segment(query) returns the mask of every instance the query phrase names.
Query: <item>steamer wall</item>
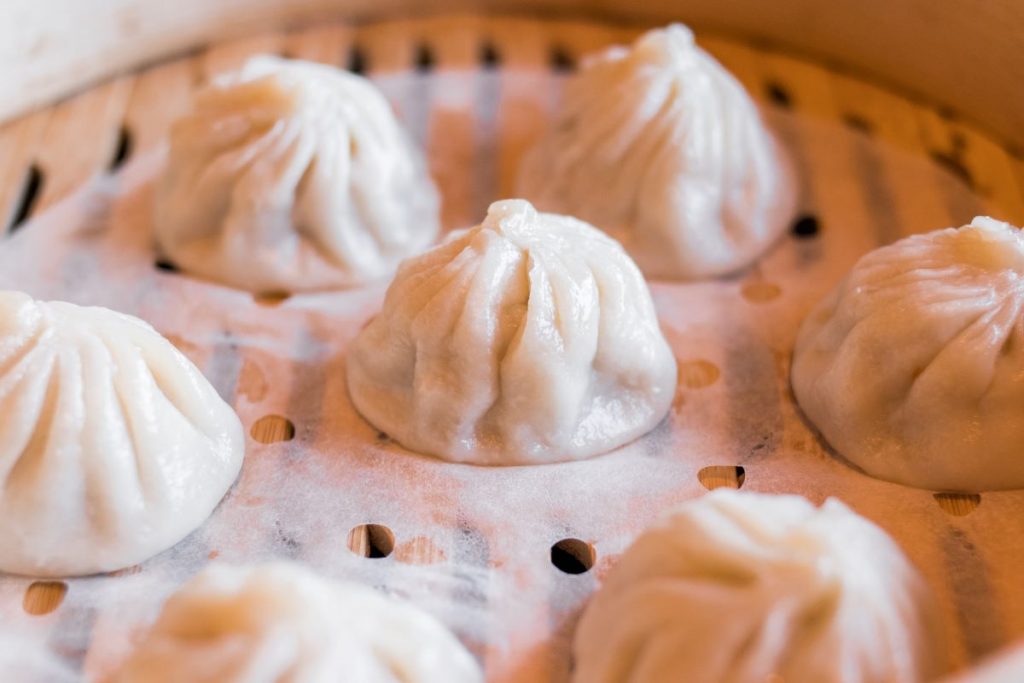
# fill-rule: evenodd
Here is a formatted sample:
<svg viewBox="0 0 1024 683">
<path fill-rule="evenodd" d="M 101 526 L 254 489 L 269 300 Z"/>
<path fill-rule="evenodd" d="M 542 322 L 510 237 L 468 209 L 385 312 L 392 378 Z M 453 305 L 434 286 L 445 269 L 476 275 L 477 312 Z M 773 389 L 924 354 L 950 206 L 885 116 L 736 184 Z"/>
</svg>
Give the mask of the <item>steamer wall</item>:
<svg viewBox="0 0 1024 683">
<path fill-rule="evenodd" d="M 487 12 L 599 18 L 658 24 L 674 19 L 686 21 L 699 30 L 775 45 L 831 65 L 838 65 L 942 106 L 986 128 L 1009 145 L 1024 147 L 1024 90 L 1024 5 L 1020 0 L 799 0 L 597 0 L 436 0 L 432 1 L 360 0 L 4 0 L 0 5 L 0 115 L 1 120 L 49 102 L 110 75 L 221 39 L 277 27 L 304 24 L 324 18 L 366 21 L 455 12 Z"/>
</svg>

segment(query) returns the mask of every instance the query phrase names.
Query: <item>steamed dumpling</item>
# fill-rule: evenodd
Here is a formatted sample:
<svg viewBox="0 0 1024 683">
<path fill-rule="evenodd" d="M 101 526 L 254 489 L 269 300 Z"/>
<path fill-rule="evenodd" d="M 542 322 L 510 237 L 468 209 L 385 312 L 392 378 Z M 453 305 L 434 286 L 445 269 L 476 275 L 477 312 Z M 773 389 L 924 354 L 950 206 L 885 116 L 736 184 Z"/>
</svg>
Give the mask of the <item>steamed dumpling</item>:
<svg viewBox="0 0 1024 683">
<path fill-rule="evenodd" d="M 786 160 L 743 87 L 715 60 L 695 45 L 691 30 L 678 24 L 644 34 L 631 48 L 614 47 L 585 61 L 579 74 L 570 80 L 552 129 L 526 157 L 519 173 L 519 192 L 543 210 L 579 216 L 620 240 L 648 278 L 697 279 L 729 273 L 750 264 L 781 234 L 793 211 L 795 195 Z"/>
<path fill-rule="evenodd" d="M 221 78 L 195 96 L 191 112 L 173 126 L 168 160 L 156 197 L 156 236 L 160 251 L 183 271 L 255 292 L 318 290 L 353 286 L 390 276 L 401 259 L 423 250 L 438 233 L 438 197 L 420 155 L 397 122 L 387 101 L 367 79 L 328 66 L 264 56 L 251 59 L 238 73 Z"/>
<path fill-rule="evenodd" d="M 988 218 L 977 218 L 968 226 L 913 236 L 867 254 L 805 320 L 797 338 L 791 379 L 800 407 L 826 440 L 844 457 L 875 477 L 927 489 L 975 491 L 1024 487 L 1024 268 L 1024 237 L 1017 228 Z"/>
<path fill-rule="evenodd" d="M 168 599 L 155 625 L 110 683 L 322 683 L 482 683 L 483 677 L 475 660 L 446 627 L 425 612 L 357 584 L 328 581 L 297 565 L 279 563 L 250 567 L 211 565 Z"/>
<path fill-rule="evenodd" d="M 719 490 L 674 509 L 643 533 L 619 560 L 585 610 L 574 637 L 576 683 L 765 683 L 769 681 L 829 683 L 918 683 L 931 680 L 945 669 L 933 600 L 918 573 L 884 532 L 833 498 L 818 508 L 799 496 L 755 494 Z"/>
<path fill-rule="evenodd" d="M 525 200 L 507 200 L 492 204 L 482 225 L 462 233 L 424 255 L 405 262 L 388 290 L 382 309 L 353 342 L 347 362 L 348 390 L 356 408 L 369 422 L 411 450 L 455 461 L 482 464 L 531 464 L 578 459 L 612 450 L 648 432 L 662 420 L 671 405 L 676 383 L 676 362 L 661 332 L 651 297 L 641 274 L 619 244 L 591 226 L 570 217 L 539 213 Z"/>
<path fill-rule="evenodd" d="M 40 302 L 18 292 L 0 292 L 0 571 L 31 575 L 77 575 L 114 570 L 138 563 L 174 545 L 202 524 L 234 481 L 242 463 L 245 439 L 239 419 L 200 373 L 174 346 L 141 320 L 103 308 L 85 308 L 62 302 Z"/>
</svg>

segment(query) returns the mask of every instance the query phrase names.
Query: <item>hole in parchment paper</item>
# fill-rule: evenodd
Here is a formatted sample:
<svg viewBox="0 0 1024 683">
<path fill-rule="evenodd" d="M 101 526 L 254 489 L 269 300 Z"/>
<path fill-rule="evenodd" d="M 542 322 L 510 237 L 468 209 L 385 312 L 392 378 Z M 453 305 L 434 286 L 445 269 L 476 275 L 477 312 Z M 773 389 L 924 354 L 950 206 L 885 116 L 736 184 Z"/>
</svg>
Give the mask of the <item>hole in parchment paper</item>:
<svg viewBox="0 0 1024 683">
<path fill-rule="evenodd" d="M 550 555 L 551 563 L 558 569 L 567 574 L 576 575 L 585 573 L 591 569 L 596 562 L 596 552 L 593 546 L 585 541 L 573 538 L 569 538 L 558 541 L 551 548 Z"/>
<path fill-rule="evenodd" d="M 349 52 L 348 59 L 347 68 L 351 73 L 362 75 L 367 71 L 368 66 L 365 54 L 360 46 L 354 45 Z"/>
<path fill-rule="evenodd" d="M 60 581 L 35 581 L 26 590 L 23 601 L 23 608 L 26 613 L 33 615 L 44 615 L 55 611 L 63 601 L 68 589 L 67 583 Z"/>
<path fill-rule="evenodd" d="M 948 514 L 955 516 L 965 516 L 969 514 L 979 506 L 981 502 L 981 496 L 978 494 L 956 493 L 949 493 L 943 492 L 933 494 L 933 496 L 939 506 Z"/>
<path fill-rule="evenodd" d="M 720 376 L 720 369 L 714 364 L 705 360 L 696 360 L 692 361 L 680 362 L 678 368 L 678 375 L 679 383 L 687 388 L 694 389 L 704 388 L 713 384 L 717 381 Z"/>
<path fill-rule="evenodd" d="M 772 81 L 765 84 L 765 92 L 770 100 L 781 107 L 789 109 L 792 105 L 792 99 L 790 94 L 787 89 L 777 82 Z"/>
<path fill-rule="evenodd" d="M 745 469 L 741 466 L 727 465 L 729 466 L 708 466 L 701 469 L 698 473 L 698 478 L 701 484 L 708 490 L 713 490 L 719 488 L 728 488 L 737 489 L 741 488 L 745 480 Z"/>
<path fill-rule="evenodd" d="M 494 69 L 500 66 L 501 59 L 500 54 L 494 44 L 489 41 L 482 43 L 480 54 L 480 62 L 484 69 Z"/>
<path fill-rule="evenodd" d="M 389 557 L 395 548 L 395 538 L 393 533 L 387 526 L 371 523 L 358 525 L 350 531 L 347 542 L 348 547 L 353 553 L 362 557 L 376 559 Z"/>
<path fill-rule="evenodd" d="M 414 64 L 417 71 L 423 73 L 431 71 L 434 67 L 435 61 L 432 49 L 426 44 L 419 44 L 416 49 Z"/>
<path fill-rule="evenodd" d="M 162 271 L 172 273 L 176 273 L 180 272 L 176 265 L 169 261 L 161 259 L 158 259 L 154 264 L 155 268 Z"/>
<path fill-rule="evenodd" d="M 741 289 L 741 295 L 748 301 L 756 304 L 765 303 L 778 297 L 781 293 L 781 289 L 776 285 L 771 283 L 757 280 L 745 283 Z"/>
<path fill-rule="evenodd" d="M 796 237 L 801 239 L 815 237 L 820 233 L 820 225 L 817 216 L 813 214 L 804 214 L 797 217 L 791 227 L 791 234 Z"/>
<path fill-rule="evenodd" d="M 291 441 L 295 435 L 295 426 L 288 418 L 278 415 L 267 415 L 256 421 L 252 426 L 250 432 L 253 439 L 263 444 Z"/>
<path fill-rule="evenodd" d="M 572 71 L 575 65 L 572 57 L 564 47 L 560 45 L 555 45 L 551 47 L 549 55 L 549 63 L 552 70 L 556 72 L 563 73 Z"/>
<path fill-rule="evenodd" d="M 130 129 L 123 124 L 119 130 L 117 142 L 113 156 L 108 167 L 111 172 L 118 170 L 131 156 L 133 149 L 133 137 Z"/>
<path fill-rule="evenodd" d="M 291 294 L 287 292 L 263 292 L 265 293 L 254 294 L 254 301 L 258 304 L 263 306 L 272 307 L 278 306 L 290 298 Z"/>
<path fill-rule="evenodd" d="M 43 173 L 37 165 L 33 164 L 28 169 L 20 198 L 8 226 L 8 232 L 12 233 L 21 227 L 31 215 L 35 204 L 41 191 L 44 180 Z"/>
</svg>

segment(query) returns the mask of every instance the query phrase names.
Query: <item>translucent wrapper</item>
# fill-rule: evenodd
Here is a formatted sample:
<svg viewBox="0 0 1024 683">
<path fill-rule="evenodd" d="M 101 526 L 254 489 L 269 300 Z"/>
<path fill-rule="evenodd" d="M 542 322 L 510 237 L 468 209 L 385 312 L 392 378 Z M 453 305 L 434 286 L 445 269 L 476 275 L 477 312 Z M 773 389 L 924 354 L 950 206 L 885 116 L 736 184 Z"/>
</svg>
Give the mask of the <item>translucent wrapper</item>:
<svg viewBox="0 0 1024 683">
<path fill-rule="evenodd" d="M 605 457 L 536 467 L 488 468 L 451 464 L 407 452 L 358 417 L 345 389 L 345 348 L 382 302 L 385 285 L 337 293 L 294 296 L 274 306 L 249 294 L 157 269 L 151 237 L 152 189 L 163 155 L 140 158 L 115 177 L 102 178 L 28 224 L 0 246 L 0 285 L 39 297 L 102 305 L 145 318 L 180 347 L 236 408 L 247 430 L 265 415 L 286 416 L 294 425 L 294 439 L 267 444 L 250 437 L 241 477 L 208 522 L 181 544 L 138 567 L 112 574 L 71 580 L 62 606 L 44 617 L 27 614 L 22 601 L 31 578 L 0 576 L 0 638 L 11 632 L 49 650 L 61 664 L 99 678 L 116 666 L 168 594 L 213 558 L 238 563 L 281 557 L 297 559 L 328 576 L 350 578 L 408 598 L 445 621 L 481 657 L 490 681 L 564 681 L 569 671 L 568 642 L 579 611 L 617 555 L 662 509 L 705 492 L 697 474 L 707 466 L 741 466 L 746 490 L 800 493 L 817 502 L 834 495 L 887 530 L 924 574 L 938 596 L 954 664 L 964 664 L 1024 634 L 1024 591 L 1019 565 L 1024 553 L 1024 492 L 984 493 L 976 510 L 961 518 L 945 513 L 931 493 L 874 480 L 851 469 L 825 447 L 802 418 L 789 389 L 789 363 L 800 320 L 864 252 L 903 235 L 967 222 L 977 214 L 1001 215 L 944 170 L 839 125 L 770 111 L 766 117 L 797 162 L 802 212 L 817 215 L 821 233 L 811 238 L 784 237 L 751 269 L 734 278 L 689 284 L 651 284 L 662 326 L 680 366 L 681 381 L 672 413 L 655 431 Z M 515 161 L 549 115 L 562 79 L 545 71 L 394 73 L 377 81 L 424 146 L 443 194 L 446 229 L 464 227 L 482 219 L 488 203 L 508 192 Z M 567 537 L 593 543 L 598 558 L 593 570 L 576 576 L 562 573 L 549 561 L 551 544 Z M 386 525 L 395 535 L 395 551 L 388 558 L 363 558 L 346 547 L 350 529 L 365 522 Z"/>
</svg>

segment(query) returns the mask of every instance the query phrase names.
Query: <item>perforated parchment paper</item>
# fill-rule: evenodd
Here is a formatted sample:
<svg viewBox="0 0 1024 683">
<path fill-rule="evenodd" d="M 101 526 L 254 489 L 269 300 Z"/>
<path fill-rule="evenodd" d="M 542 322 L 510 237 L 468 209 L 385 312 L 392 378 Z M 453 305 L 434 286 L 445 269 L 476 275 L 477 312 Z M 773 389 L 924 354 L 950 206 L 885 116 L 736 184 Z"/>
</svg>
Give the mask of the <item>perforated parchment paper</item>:
<svg viewBox="0 0 1024 683">
<path fill-rule="evenodd" d="M 70 579 L 64 603 L 49 615 L 30 615 L 22 607 L 30 578 L 0 577 L 0 632 L 14 634 L 90 677 L 100 677 L 116 666 L 168 594 L 211 560 L 253 562 L 281 556 L 301 561 L 327 575 L 354 579 L 407 598 L 446 621 L 481 659 L 491 681 L 562 681 L 569 670 L 568 642 L 578 613 L 617 555 L 662 509 L 705 492 L 697 473 L 708 465 L 742 465 L 746 490 L 800 493 L 817 502 L 835 495 L 889 531 L 928 578 L 943 609 L 953 660 L 961 665 L 1024 633 L 1024 589 L 1019 564 L 1024 557 L 1024 492 L 982 494 L 980 505 L 965 517 L 947 514 L 930 493 L 878 481 L 857 473 L 827 451 L 801 419 L 788 386 L 789 359 L 798 324 L 807 311 L 865 251 L 906 234 L 966 222 L 976 213 L 997 212 L 946 171 L 840 125 L 770 110 L 766 114 L 800 169 L 802 210 L 819 218 L 820 235 L 808 237 L 784 236 L 757 265 L 736 277 L 695 284 L 651 283 L 656 306 L 683 375 L 674 409 L 662 425 L 635 443 L 590 461 L 529 468 L 483 468 L 448 464 L 406 451 L 358 417 L 345 389 L 345 347 L 382 301 L 385 284 L 356 291 L 293 297 L 273 306 L 244 293 L 157 269 L 150 234 L 152 180 L 162 164 L 161 153 L 138 159 L 116 176 L 101 178 L 22 228 L 0 246 L 0 285 L 40 297 L 103 305 L 143 317 L 177 344 L 236 408 L 247 430 L 264 415 L 283 415 L 295 423 L 295 439 L 265 444 L 249 438 L 242 476 L 207 523 L 173 550 L 115 575 Z M 480 221 L 490 200 L 509 195 L 516 159 L 550 112 L 562 82 L 557 74 L 512 70 L 399 73 L 377 80 L 413 133 L 426 147 L 445 198 L 444 221 L 450 229 Z M 385 525 L 395 533 L 396 551 L 386 558 L 361 558 L 345 545 L 350 529 L 365 522 Z M 598 562 L 590 572 L 569 576 L 551 565 L 549 548 L 563 537 L 592 542 Z"/>
</svg>

